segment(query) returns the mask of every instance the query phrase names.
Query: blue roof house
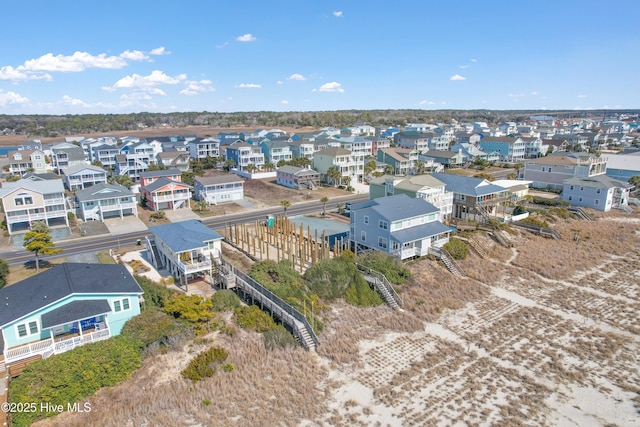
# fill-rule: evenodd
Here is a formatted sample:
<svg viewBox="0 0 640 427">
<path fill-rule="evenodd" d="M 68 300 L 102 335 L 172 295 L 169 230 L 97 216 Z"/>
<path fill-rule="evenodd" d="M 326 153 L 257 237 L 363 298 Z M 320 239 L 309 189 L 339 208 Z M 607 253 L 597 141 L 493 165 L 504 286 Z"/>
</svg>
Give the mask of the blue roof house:
<svg viewBox="0 0 640 427">
<path fill-rule="evenodd" d="M 457 219 L 478 221 L 483 222 L 497 216 L 499 206 L 504 206 L 508 199 L 508 189 L 481 178 L 470 177 L 443 173 L 433 173 L 432 176 L 445 184 L 446 191 L 453 193 L 453 206 L 452 217 Z"/>
<path fill-rule="evenodd" d="M 154 266 L 158 269 L 166 268 L 178 280 L 180 285 L 187 286 L 189 280 L 203 276 L 208 273 L 211 278 L 214 264 L 213 260 L 221 255 L 221 243 L 224 237 L 206 226 L 198 220 L 189 220 L 148 227 L 153 236 L 146 238 L 147 251 Z"/>
<path fill-rule="evenodd" d="M 0 289 L 0 298 L 2 305 L 0 312 L 0 348 L 2 355 L 0 362 L 0 371 L 18 361 L 36 356 L 44 358 L 73 349 L 78 346 L 106 339 L 112 336 L 119 335 L 125 322 L 140 313 L 142 289 L 123 265 L 108 264 L 62 263 L 27 279 Z"/>
<path fill-rule="evenodd" d="M 441 247 L 449 241 L 450 228 L 438 220 L 440 216 L 439 209 L 422 198 L 412 198 L 404 194 L 378 198 L 373 200 L 351 205 L 349 238 L 356 251 L 374 249 L 388 254 L 402 260 L 427 255 L 431 247 Z"/>
</svg>

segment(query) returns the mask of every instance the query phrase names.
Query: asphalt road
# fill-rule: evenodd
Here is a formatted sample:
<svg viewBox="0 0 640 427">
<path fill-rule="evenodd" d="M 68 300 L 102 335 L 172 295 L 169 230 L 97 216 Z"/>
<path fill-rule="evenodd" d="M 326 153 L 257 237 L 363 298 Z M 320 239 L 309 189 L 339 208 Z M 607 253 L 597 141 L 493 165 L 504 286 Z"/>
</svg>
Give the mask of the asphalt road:
<svg viewBox="0 0 640 427">
<path fill-rule="evenodd" d="M 90 252 L 94 253 L 104 250 L 113 249 L 136 244 L 137 239 L 143 239 L 151 234 L 147 231 L 122 234 L 115 236 L 96 236 L 65 241 L 57 242 L 55 247 L 62 249 L 61 253 L 51 257 L 40 256 L 41 260 L 53 259 Z M 262 220 L 271 215 L 280 215 L 284 212 L 281 206 L 248 212 L 222 216 L 218 216 L 202 220 L 203 224 L 215 230 L 223 230 L 225 226 L 243 223 L 252 223 L 257 220 Z M 34 260 L 34 255 L 24 250 L 0 251 L 0 258 L 4 259 L 10 266 L 23 264 Z M 322 212 L 323 202 L 313 201 L 293 205 L 287 209 L 287 216 L 291 216 Z M 331 199 L 332 207 L 337 203 L 356 202 L 368 200 L 368 194 L 360 194 Z"/>
</svg>

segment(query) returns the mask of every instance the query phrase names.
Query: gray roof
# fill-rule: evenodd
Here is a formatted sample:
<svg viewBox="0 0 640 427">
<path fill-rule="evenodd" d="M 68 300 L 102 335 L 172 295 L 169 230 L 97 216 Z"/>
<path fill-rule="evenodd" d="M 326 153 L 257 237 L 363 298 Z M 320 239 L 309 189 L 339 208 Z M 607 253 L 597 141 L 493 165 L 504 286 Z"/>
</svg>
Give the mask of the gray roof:
<svg viewBox="0 0 640 427">
<path fill-rule="evenodd" d="M 160 177 L 153 182 L 143 187 L 149 192 L 153 192 L 167 185 L 171 184 L 175 184 L 183 187 L 192 188 L 192 187 L 185 183 L 177 181 L 175 181 L 165 177 Z"/>
<path fill-rule="evenodd" d="M 277 172 L 279 172 L 296 175 L 296 176 L 309 175 L 319 175 L 319 172 L 316 171 L 311 169 L 303 168 L 289 165 L 285 165 L 278 168 L 277 167 Z"/>
<path fill-rule="evenodd" d="M 492 194 L 507 191 L 504 187 L 489 183 L 485 180 L 481 178 L 470 177 L 443 173 L 433 173 L 432 176 L 445 183 L 447 191 L 450 191 L 454 193 L 474 196 L 474 197 Z"/>
<path fill-rule="evenodd" d="M 55 147 L 51 147 L 51 151 L 55 154 L 63 152 L 67 154 L 70 161 L 75 161 L 86 160 L 84 149 L 78 146 L 72 145 L 74 146 L 57 148 Z"/>
<path fill-rule="evenodd" d="M 62 169 L 62 172 L 66 175 L 71 175 L 87 169 L 97 172 L 105 173 L 106 175 L 106 171 L 102 168 L 94 165 L 86 164 L 80 164 L 72 166 Z"/>
<path fill-rule="evenodd" d="M 110 199 L 117 197 L 133 196 L 133 193 L 127 188 L 119 184 L 99 183 L 92 186 L 76 191 L 76 197 L 79 202 L 94 200 L 99 200 Z"/>
<path fill-rule="evenodd" d="M 173 169 L 160 170 L 150 171 L 141 172 L 140 175 L 141 178 L 156 177 L 164 177 L 177 175 L 181 175 L 182 172 L 178 169 L 173 168 Z"/>
<path fill-rule="evenodd" d="M 197 177 L 194 181 L 206 186 L 216 184 L 224 184 L 229 183 L 244 182 L 244 179 L 235 174 L 227 174 L 223 175 L 218 175 L 206 177 Z"/>
<path fill-rule="evenodd" d="M 617 188 L 622 188 L 629 189 L 634 187 L 633 185 L 619 180 L 614 179 L 606 175 L 597 175 L 586 178 L 579 178 L 579 177 L 567 179 L 563 181 L 563 185 L 575 185 L 582 186 L 590 188 L 600 188 L 604 189 Z"/>
<path fill-rule="evenodd" d="M 0 327 L 74 294 L 142 294 L 142 289 L 123 265 L 117 264 L 62 263 L 31 277 L 9 286 L 0 289 L 0 303 L 3 307 L 0 311 Z"/>
<path fill-rule="evenodd" d="M 28 179 L 21 179 L 14 182 L 3 182 L 0 191 L 0 198 L 18 189 L 23 188 L 27 190 L 43 194 L 60 193 L 64 193 L 64 187 L 62 179 L 42 180 L 38 180 L 36 181 Z"/>
<path fill-rule="evenodd" d="M 390 221 L 395 221 L 407 218 L 411 218 L 431 213 L 437 213 L 439 209 L 425 200 L 420 198 L 412 198 L 404 194 L 378 198 L 370 201 L 351 206 L 351 210 L 370 209 L 374 211 L 382 217 Z"/>
<path fill-rule="evenodd" d="M 399 242 L 409 242 L 423 239 L 443 233 L 451 231 L 451 228 L 439 221 L 435 221 L 429 223 L 404 229 L 391 233 L 391 238 Z"/>
<path fill-rule="evenodd" d="M 178 253 L 207 246 L 205 242 L 224 239 L 221 235 L 206 226 L 198 220 L 189 220 L 175 223 L 172 223 L 149 227 L 149 231 L 158 239 L 162 240 L 173 252 Z"/>
<path fill-rule="evenodd" d="M 108 302 L 106 299 L 100 299 L 96 300 L 81 300 L 73 301 L 47 313 L 41 315 L 42 329 L 46 329 L 76 321 L 91 318 L 95 316 L 106 314 L 112 311 Z"/>
</svg>

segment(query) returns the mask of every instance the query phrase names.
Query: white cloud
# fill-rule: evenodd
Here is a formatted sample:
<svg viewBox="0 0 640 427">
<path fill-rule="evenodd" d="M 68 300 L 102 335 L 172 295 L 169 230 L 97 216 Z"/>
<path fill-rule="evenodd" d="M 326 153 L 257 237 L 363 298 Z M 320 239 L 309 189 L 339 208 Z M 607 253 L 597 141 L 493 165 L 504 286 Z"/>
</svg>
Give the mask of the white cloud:
<svg viewBox="0 0 640 427">
<path fill-rule="evenodd" d="M 245 83 L 234 86 L 237 88 L 261 88 L 261 85 L 259 84 L 248 83 Z"/>
<path fill-rule="evenodd" d="M 282 100 L 281 103 L 285 105 L 287 105 L 289 103 L 288 100 Z"/>
<path fill-rule="evenodd" d="M 538 92 L 536 91 L 534 91 L 530 93 L 532 96 L 537 96 L 538 94 Z"/>
<path fill-rule="evenodd" d="M 130 51 L 128 50 L 119 55 L 121 58 L 134 61 L 140 61 L 147 60 L 150 58 L 142 52 L 138 50 L 136 50 Z"/>
<path fill-rule="evenodd" d="M 520 98 L 526 96 L 523 94 L 515 94 L 512 93 L 508 94 L 509 97 L 514 98 Z"/>
<path fill-rule="evenodd" d="M 341 17 L 343 16 L 343 12 L 341 11 L 334 11 L 333 14 L 335 17 Z"/>
<path fill-rule="evenodd" d="M 67 95 L 64 95 L 60 103 L 65 105 L 76 106 L 89 107 L 89 104 L 88 104 L 81 100 L 76 98 L 73 98 Z"/>
<path fill-rule="evenodd" d="M 186 81 L 186 87 L 182 91 L 178 92 L 183 95 L 191 96 L 196 95 L 203 92 L 214 92 L 215 88 L 211 86 L 212 82 L 209 80 L 202 80 L 198 81 Z"/>
<path fill-rule="evenodd" d="M 227 46 L 228 46 L 229 43 L 227 42 L 222 43 L 224 44 L 219 45 L 215 45 L 215 47 L 219 49 L 224 48 Z"/>
<path fill-rule="evenodd" d="M 276 83 L 279 85 L 282 85 L 284 83 L 280 80 L 279 79 Z"/>
<path fill-rule="evenodd" d="M 166 50 L 164 46 L 150 50 L 152 51 L 148 52 L 152 55 L 167 55 L 171 54 L 171 52 Z"/>
<path fill-rule="evenodd" d="M 286 79 L 290 80 L 303 81 L 307 79 L 303 75 L 296 73 L 295 73 L 293 74 Z"/>
<path fill-rule="evenodd" d="M 236 41 L 243 42 L 251 42 L 256 41 L 256 37 L 249 33 L 236 37 Z"/>
<path fill-rule="evenodd" d="M 323 92 L 338 92 L 343 93 L 344 89 L 342 88 L 340 83 L 333 81 L 335 82 L 331 82 L 323 84 L 318 90 L 318 91 Z"/>
<path fill-rule="evenodd" d="M 470 66 L 468 65 L 462 65 L 460 66 L 459 67 L 459 68 L 464 69 L 468 68 Z"/>
<path fill-rule="evenodd" d="M 0 106 L 4 107 L 10 104 L 24 104 L 29 102 L 28 98 L 24 97 L 17 93 L 12 91 L 4 92 L 0 88 Z"/>
<path fill-rule="evenodd" d="M 153 70 L 149 75 L 145 76 L 134 74 L 125 77 L 117 81 L 113 86 L 113 88 L 148 88 L 160 85 L 174 85 L 186 79 L 186 74 L 181 74 L 173 77 L 167 75 L 163 72 L 158 70 Z"/>
<path fill-rule="evenodd" d="M 25 71 L 23 67 L 14 68 L 11 66 L 5 66 L 0 69 L 0 80 L 18 81 L 25 80 L 29 80 L 44 79 L 50 81 L 52 80 L 52 76 L 47 73 L 32 73 Z"/>
<path fill-rule="evenodd" d="M 456 74 L 452 76 L 451 75 L 450 80 L 455 81 L 460 81 L 467 80 L 465 79 L 467 78 L 460 75 Z"/>
<path fill-rule="evenodd" d="M 477 62 L 477 59 L 472 58 L 472 59 L 469 60 L 474 63 Z"/>
<path fill-rule="evenodd" d="M 578 95 L 577 98 L 583 99 L 587 97 L 586 95 Z"/>
<path fill-rule="evenodd" d="M 432 105 L 436 104 L 432 101 L 423 100 L 419 102 L 419 105 Z"/>
</svg>

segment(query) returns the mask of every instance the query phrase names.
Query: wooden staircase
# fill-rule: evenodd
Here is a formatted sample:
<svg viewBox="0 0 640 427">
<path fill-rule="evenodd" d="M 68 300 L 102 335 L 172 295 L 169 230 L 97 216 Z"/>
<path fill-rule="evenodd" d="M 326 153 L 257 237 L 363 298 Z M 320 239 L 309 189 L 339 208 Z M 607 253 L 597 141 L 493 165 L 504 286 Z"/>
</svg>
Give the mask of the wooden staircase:
<svg viewBox="0 0 640 427">
<path fill-rule="evenodd" d="M 404 303 L 384 274 L 363 265 L 356 263 L 355 264 L 358 270 L 362 276 L 369 284 L 373 285 L 374 289 L 379 293 L 385 303 L 392 308 L 400 308 Z"/>
<path fill-rule="evenodd" d="M 452 238 L 454 238 L 467 242 L 471 247 L 481 258 L 486 259 L 489 251 L 484 244 L 479 241 L 474 237 L 466 238 L 460 236 L 456 236 Z"/>
<path fill-rule="evenodd" d="M 429 252 L 434 255 L 442 261 L 450 272 L 454 275 L 458 277 L 466 277 L 466 274 L 462 268 L 456 263 L 451 255 L 445 249 L 441 248 L 430 248 Z"/>
</svg>

